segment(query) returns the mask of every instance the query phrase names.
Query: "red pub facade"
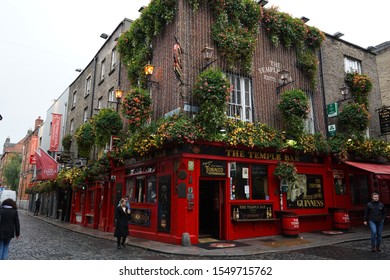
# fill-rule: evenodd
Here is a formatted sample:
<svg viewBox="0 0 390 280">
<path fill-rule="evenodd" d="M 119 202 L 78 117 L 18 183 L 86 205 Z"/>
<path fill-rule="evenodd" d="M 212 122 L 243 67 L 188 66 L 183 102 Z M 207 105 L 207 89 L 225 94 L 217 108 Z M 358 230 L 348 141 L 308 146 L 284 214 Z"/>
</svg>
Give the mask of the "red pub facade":
<svg viewBox="0 0 390 280">
<path fill-rule="evenodd" d="M 361 224 L 363 210 L 367 197 L 377 183 L 389 203 L 389 185 L 386 176 L 381 178 L 367 168 L 360 168 L 351 163 L 340 163 L 327 154 L 313 154 L 288 150 L 259 149 L 214 142 L 200 142 L 191 144 L 173 145 L 147 155 L 126 160 L 123 165 L 114 164 L 110 180 L 95 182 L 84 189 L 79 189 L 73 193 L 71 222 L 107 231 L 114 231 L 114 209 L 122 196 L 129 195 L 132 210 L 129 222 L 130 235 L 173 244 L 181 244 L 184 234 L 188 234 L 193 245 L 205 236 L 221 240 L 231 240 L 281 234 L 290 231 L 291 235 L 301 232 L 332 229 L 345 209 L 350 211 L 352 225 Z M 149 88 L 152 98 L 153 120 L 179 110 L 190 112 L 194 107 L 192 91 L 196 78 L 202 70 L 210 65 L 202 58 L 202 50 L 211 47 L 215 50 L 213 65 L 224 70 L 233 84 L 237 94 L 242 94 L 241 107 L 246 99 L 249 114 L 245 119 L 254 122 L 261 122 L 282 129 L 284 125 L 281 114 L 277 108 L 280 97 L 277 93 L 279 72 L 284 69 L 288 70 L 294 82 L 282 89 L 300 88 L 308 95 L 310 103 L 310 115 L 307 125 L 309 131 L 326 134 L 326 92 L 321 81 L 313 88 L 309 80 L 297 66 L 297 54 L 293 48 L 287 49 L 272 43 L 264 27 L 260 25 L 253 57 L 253 69 L 250 74 L 244 74 L 239 67 L 232 70 L 221 55 L 211 37 L 211 27 L 214 19 L 212 12 L 206 4 L 202 2 L 195 14 L 187 0 L 178 0 L 176 6 L 176 16 L 153 41 L 153 58 L 151 63 L 155 65 L 153 80 L 159 86 Z M 279 161 L 295 163 L 299 180 L 294 184 L 285 185 L 272 174 Z M 351 222 L 346 219 L 341 227 L 348 228 Z M 318 81 L 324 78 L 317 72 Z"/>
</svg>

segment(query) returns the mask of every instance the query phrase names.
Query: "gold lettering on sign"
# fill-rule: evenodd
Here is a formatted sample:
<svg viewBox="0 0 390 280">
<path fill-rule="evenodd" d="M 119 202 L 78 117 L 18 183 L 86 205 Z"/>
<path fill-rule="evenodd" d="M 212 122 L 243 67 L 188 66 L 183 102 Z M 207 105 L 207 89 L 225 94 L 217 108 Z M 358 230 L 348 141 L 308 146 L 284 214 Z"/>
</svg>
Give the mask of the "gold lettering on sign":
<svg viewBox="0 0 390 280">
<path fill-rule="evenodd" d="M 296 161 L 294 162 L 299 162 L 299 155 L 291 155 L 276 153 L 256 152 L 252 151 L 234 150 L 228 149 L 225 154 L 229 157 L 235 157 L 255 159 L 264 160 L 290 161 L 291 162 Z"/>
</svg>

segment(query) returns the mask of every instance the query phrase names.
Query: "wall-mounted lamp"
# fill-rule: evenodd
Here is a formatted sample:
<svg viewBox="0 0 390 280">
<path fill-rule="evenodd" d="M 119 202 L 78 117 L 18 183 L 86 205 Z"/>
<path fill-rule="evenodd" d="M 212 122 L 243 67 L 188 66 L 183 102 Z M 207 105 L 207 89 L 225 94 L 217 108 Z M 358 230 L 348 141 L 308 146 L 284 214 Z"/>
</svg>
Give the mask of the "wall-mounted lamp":
<svg viewBox="0 0 390 280">
<path fill-rule="evenodd" d="M 263 7 L 267 4 L 268 4 L 268 1 L 266 0 L 261 0 L 257 1 L 258 4 Z"/>
<path fill-rule="evenodd" d="M 340 32 L 336 32 L 336 34 L 335 32 L 333 36 L 336 38 L 339 38 L 343 36 L 344 36 L 344 34 Z"/>
<path fill-rule="evenodd" d="M 153 74 L 155 66 L 148 63 L 144 67 L 144 72 L 148 80 L 148 84 L 150 84 L 158 86 L 158 82 L 151 80 L 151 77 Z"/>
<path fill-rule="evenodd" d="M 141 6 L 138 11 L 140 13 L 147 7 L 145 6 Z"/>
<path fill-rule="evenodd" d="M 83 69 L 79 68 L 75 69 L 76 72 L 82 72 Z"/>
<path fill-rule="evenodd" d="M 307 23 L 310 19 L 304 16 L 303 15 L 300 19 L 305 23 Z"/>
<path fill-rule="evenodd" d="M 352 98 L 350 96 L 348 99 L 349 91 L 349 87 L 345 86 L 344 86 L 340 88 L 341 96 L 342 94 L 343 99 L 337 102 L 339 102 L 344 101 Z"/>
<path fill-rule="evenodd" d="M 276 91 L 277 94 L 279 94 L 282 88 L 294 82 L 294 79 L 293 81 L 290 75 L 289 77 L 289 71 L 285 70 L 282 70 L 278 72 L 279 76 L 279 86 L 277 86 Z"/>
<path fill-rule="evenodd" d="M 121 101 L 123 94 L 123 90 L 119 89 L 117 89 L 114 91 L 114 95 L 116 99 L 116 101 L 109 101 L 107 102 L 115 103 L 116 105 L 116 112 L 120 111 L 119 110 L 119 105 L 121 102 Z"/>
<path fill-rule="evenodd" d="M 210 65 L 216 61 L 216 59 L 215 59 L 211 61 L 211 60 L 213 57 L 214 53 L 214 49 L 206 46 L 201 52 L 202 52 L 203 59 L 206 61 L 206 65 L 202 68 L 202 71 L 209 67 Z"/>
<path fill-rule="evenodd" d="M 100 36 L 101 38 L 106 39 L 109 37 L 108 34 L 104 33 L 103 32 Z"/>
<path fill-rule="evenodd" d="M 376 50 L 376 47 L 374 46 L 369 46 L 368 48 L 367 46 L 367 50 L 371 52 Z"/>
</svg>

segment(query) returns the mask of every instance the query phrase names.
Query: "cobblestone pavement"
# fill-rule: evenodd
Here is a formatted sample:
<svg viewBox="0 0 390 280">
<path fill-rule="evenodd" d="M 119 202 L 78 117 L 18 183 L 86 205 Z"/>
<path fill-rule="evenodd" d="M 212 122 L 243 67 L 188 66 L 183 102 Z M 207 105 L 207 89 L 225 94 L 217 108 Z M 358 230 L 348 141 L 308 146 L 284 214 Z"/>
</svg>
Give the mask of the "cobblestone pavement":
<svg viewBox="0 0 390 280">
<path fill-rule="evenodd" d="M 273 253 L 266 253 L 255 255 L 232 257 L 225 256 L 215 257 L 187 256 L 171 254 L 166 254 L 131 246 L 128 246 L 122 250 L 116 249 L 116 241 L 93 237 L 62 228 L 25 214 L 20 213 L 21 227 L 21 238 L 17 240 L 13 239 L 10 246 L 10 260 L 111 260 L 123 260 L 127 259 L 150 260 L 164 260 L 173 259 L 184 260 L 207 259 L 264 260 L 329 260 L 333 259 L 346 260 L 390 260 L 390 238 L 384 238 L 382 246 L 383 252 L 377 253 L 371 253 L 368 238 L 364 240 L 340 243 L 341 244 L 293 250 Z"/>
</svg>

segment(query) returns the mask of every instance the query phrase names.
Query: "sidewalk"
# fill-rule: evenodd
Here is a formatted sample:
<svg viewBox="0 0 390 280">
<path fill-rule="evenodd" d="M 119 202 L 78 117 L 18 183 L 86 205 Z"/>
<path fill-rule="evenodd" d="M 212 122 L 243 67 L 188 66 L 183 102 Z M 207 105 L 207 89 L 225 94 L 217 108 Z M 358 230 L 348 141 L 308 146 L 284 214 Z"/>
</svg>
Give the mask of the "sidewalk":
<svg viewBox="0 0 390 280">
<path fill-rule="evenodd" d="M 186 255 L 211 257 L 216 256 L 241 256 L 293 250 L 329 245 L 350 241 L 369 239 L 370 233 L 368 227 L 363 226 L 350 228 L 347 232 L 335 231 L 308 233 L 300 233 L 297 238 L 286 238 L 281 235 L 237 240 L 230 242 L 215 242 L 209 247 L 210 243 L 207 243 L 208 249 L 201 247 L 206 247 L 206 244 L 202 245 L 183 246 L 170 244 L 133 237 L 127 237 L 127 244 L 133 246 L 168 254 Z M 116 242 L 112 232 L 103 232 L 99 230 L 59 221 L 49 217 L 41 216 L 33 216 L 33 213 L 25 211 L 18 211 L 22 214 L 31 216 L 49 223 L 72 231 L 77 232 L 98 238 L 102 238 Z M 383 232 L 383 237 L 390 236 L 390 225 L 386 223 Z M 210 249 L 210 247 L 219 247 L 218 249 Z"/>
</svg>

